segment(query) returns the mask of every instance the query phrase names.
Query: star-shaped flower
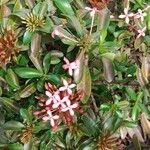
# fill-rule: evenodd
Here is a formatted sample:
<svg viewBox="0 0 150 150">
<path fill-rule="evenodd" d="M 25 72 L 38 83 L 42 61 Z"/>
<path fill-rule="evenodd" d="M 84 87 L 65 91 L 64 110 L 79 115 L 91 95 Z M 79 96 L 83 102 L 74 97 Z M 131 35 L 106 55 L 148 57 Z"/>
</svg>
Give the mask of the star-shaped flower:
<svg viewBox="0 0 150 150">
<path fill-rule="evenodd" d="M 143 28 L 136 31 L 139 33 L 137 37 L 138 38 L 142 36 L 143 36 L 144 38 L 145 34 L 146 27 Z"/>
<path fill-rule="evenodd" d="M 65 57 L 64 56 L 64 60 L 66 64 L 63 65 L 63 67 L 66 71 L 68 68 L 69 75 L 72 76 L 73 74 L 73 70 L 74 70 L 78 68 L 80 63 L 79 60 L 77 60 L 73 62 L 70 63 L 68 59 Z"/>
<path fill-rule="evenodd" d="M 56 97 L 58 96 L 59 92 L 60 91 L 57 91 L 53 94 L 48 91 L 45 92 L 45 94 L 50 98 L 46 101 L 46 105 L 50 105 L 53 100 L 53 103 L 56 103 L 57 102 Z"/>
<path fill-rule="evenodd" d="M 73 116 L 74 114 L 74 110 L 72 110 L 78 107 L 78 103 L 75 103 L 71 105 L 71 101 L 67 101 L 67 107 L 63 108 L 62 111 L 63 112 L 69 111 L 70 115 Z"/>
<path fill-rule="evenodd" d="M 57 95 L 57 102 L 52 105 L 54 106 L 52 106 L 54 109 L 59 107 L 60 106 L 63 108 L 67 107 L 66 106 L 65 102 L 66 104 L 69 100 L 70 101 L 68 96 L 66 96 L 62 99 L 61 100 L 59 95 L 59 98 Z"/>
<path fill-rule="evenodd" d="M 76 86 L 76 84 L 69 84 L 65 79 L 61 80 L 63 81 L 63 85 L 65 86 L 59 88 L 59 91 L 67 91 L 69 95 L 70 94 L 71 95 L 72 94 L 72 90 L 70 90 Z"/>
<path fill-rule="evenodd" d="M 141 18 L 142 23 L 144 21 L 144 17 L 148 15 L 140 9 L 138 9 L 138 11 L 135 15 L 134 17 L 138 19 Z"/>
<path fill-rule="evenodd" d="M 47 116 L 45 116 L 42 118 L 45 122 L 46 121 L 50 120 L 50 123 L 53 128 L 55 124 L 54 120 L 56 120 L 60 118 L 58 117 L 60 116 L 56 115 L 53 116 L 51 111 L 49 109 L 47 112 Z"/>
<path fill-rule="evenodd" d="M 119 18 L 124 19 L 126 20 L 124 21 L 128 24 L 130 20 L 129 18 L 134 16 L 133 12 L 132 14 L 131 12 L 129 15 L 128 10 L 127 8 L 124 8 L 124 15 L 120 15 Z"/>
</svg>

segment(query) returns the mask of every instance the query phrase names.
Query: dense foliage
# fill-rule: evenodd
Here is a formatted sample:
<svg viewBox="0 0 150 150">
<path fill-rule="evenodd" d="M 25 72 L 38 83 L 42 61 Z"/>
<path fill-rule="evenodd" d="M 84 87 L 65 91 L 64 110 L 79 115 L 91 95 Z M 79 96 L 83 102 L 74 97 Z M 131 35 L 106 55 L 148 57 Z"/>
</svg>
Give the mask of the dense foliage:
<svg viewBox="0 0 150 150">
<path fill-rule="evenodd" d="M 1 0 L 0 3 L 0 149 L 5 150 L 96 150 L 150 149 L 149 137 L 150 133 L 150 101 L 150 8 L 150 4 L 149 0 Z"/>
</svg>

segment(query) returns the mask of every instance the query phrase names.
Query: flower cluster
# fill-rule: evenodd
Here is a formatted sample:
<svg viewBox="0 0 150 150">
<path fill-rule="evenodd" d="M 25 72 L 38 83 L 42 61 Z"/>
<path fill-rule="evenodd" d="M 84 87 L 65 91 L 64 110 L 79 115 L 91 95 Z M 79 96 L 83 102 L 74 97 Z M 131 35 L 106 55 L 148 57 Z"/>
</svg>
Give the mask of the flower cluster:
<svg viewBox="0 0 150 150">
<path fill-rule="evenodd" d="M 124 14 L 121 14 L 119 17 L 119 18 L 124 19 L 125 19 L 126 24 L 129 24 L 131 18 L 138 19 L 142 22 L 144 21 L 144 17 L 148 15 L 140 9 L 138 9 L 138 12 L 134 14 L 135 13 L 129 13 L 129 12 L 127 8 L 124 8 Z M 145 36 L 146 27 L 144 27 L 142 28 L 137 30 L 138 35 L 137 38 L 142 37 L 140 36 Z"/>
<path fill-rule="evenodd" d="M 70 76 L 74 75 L 73 74 L 73 71 L 79 67 L 80 63 L 80 61 L 78 59 L 73 62 L 70 63 L 68 59 L 64 57 L 64 60 L 66 64 L 63 65 L 63 68 L 66 70 L 68 70 Z"/>
<path fill-rule="evenodd" d="M 43 109 L 40 110 L 33 113 L 39 117 L 37 118 L 42 118 L 44 122 L 45 121 L 50 121 L 50 123 L 54 130 L 55 129 L 56 129 L 61 120 L 62 119 L 63 119 L 65 123 L 69 125 L 70 124 L 74 122 L 74 119 L 75 111 L 80 112 L 81 112 L 81 108 L 79 104 L 79 101 L 83 95 L 81 90 L 76 91 L 76 90 L 72 89 L 76 87 L 76 85 L 72 83 L 71 84 L 71 80 L 68 81 L 64 79 L 62 79 L 63 86 L 62 86 L 58 88 L 50 83 L 46 83 L 45 86 L 46 91 L 45 92 L 45 96 L 40 97 L 36 97 L 39 101 L 38 105 Z"/>
<path fill-rule="evenodd" d="M 45 20 L 41 17 L 32 13 L 30 13 L 24 18 L 21 19 L 23 20 L 22 23 L 24 23 L 26 26 L 26 30 L 29 30 L 27 31 L 33 32 L 37 29 L 44 26 L 45 24 Z"/>
<path fill-rule="evenodd" d="M 0 37 L 0 66 L 4 66 L 8 63 L 10 62 L 11 58 L 15 58 L 16 54 L 17 53 L 19 52 L 19 48 L 17 48 L 17 39 L 15 33 L 11 30 L 6 30 L 8 29 L 4 30 L 4 34 Z"/>
</svg>

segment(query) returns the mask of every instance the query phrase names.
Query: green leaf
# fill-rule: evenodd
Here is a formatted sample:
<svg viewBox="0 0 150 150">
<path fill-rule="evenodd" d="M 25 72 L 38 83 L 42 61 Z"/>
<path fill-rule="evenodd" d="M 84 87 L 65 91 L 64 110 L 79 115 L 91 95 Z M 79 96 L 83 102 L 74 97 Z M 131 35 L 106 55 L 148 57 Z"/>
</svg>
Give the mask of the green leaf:
<svg viewBox="0 0 150 150">
<path fill-rule="evenodd" d="M 44 91 L 44 87 L 45 79 L 41 80 L 40 79 L 37 83 L 37 86 L 36 87 L 39 92 L 43 92 Z"/>
<path fill-rule="evenodd" d="M 51 61 L 51 53 L 50 52 L 46 54 L 43 60 L 43 65 L 45 74 L 47 74 L 49 72 Z"/>
<path fill-rule="evenodd" d="M 45 22 L 44 26 L 38 30 L 40 31 L 48 33 L 50 33 L 50 32 L 52 29 L 54 25 L 54 24 L 51 19 L 47 16 Z"/>
<path fill-rule="evenodd" d="M 1 97 L 3 93 L 2 88 L 3 87 L 0 87 L 0 95 Z"/>
<path fill-rule="evenodd" d="M 93 139 L 91 138 L 89 138 L 87 139 L 81 142 L 83 143 L 79 144 L 78 145 L 78 150 L 94 150 L 95 145 L 94 147 L 95 143 L 93 143 Z"/>
<path fill-rule="evenodd" d="M 9 144 L 8 146 L 9 150 L 23 150 L 23 146 L 21 144 L 17 143 L 13 144 Z"/>
<path fill-rule="evenodd" d="M 25 143 L 24 145 L 24 149 L 22 150 L 32 150 L 33 146 L 33 139 L 31 137 L 28 142 L 29 143 Z"/>
<path fill-rule="evenodd" d="M 111 82 L 114 80 L 115 74 L 112 62 L 111 60 L 105 57 L 103 57 L 102 60 L 103 64 L 104 76 L 105 80 L 110 83 Z"/>
<path fill-rule="evenodd" d="M 150 111 L 147 106 L 143 105 L 145 104 L 140 103 L 139 106 L 142 112 L 143 111 L 145 113 L 148 118 L 149 120 L 150 118 Z"/>
<path fill-rule="evenodd" d="M 0 2 L 0 6 L 10 1 L 8 0 L 1 0 Z"/>
<path fill-rule="evenodd" d="M 4 114 L 0 111 L 0 126 L 4 124 L 5 122 L 5 118 Z"/>
<path fill-rule="evenodd" d="M 33 8 L 33 14 L 36 15 L 40 13 L 42 6 L 42 2 L 38 2 L 40 3 L 36 3 L 38 4 L 34 6 L 36 7 Z"/>
<path fill-rule="evenodd" d="M 33 94 L 36 90 L 36 87 L 34 83 L 30 83 L 32 84 L 27 85 L 25 88 L 18 92 L 18 94 L 20 98 L 24 98 L 28 97 Z"/>
<path fill-rule="evenodd" d="M 60 76 L 53 74 L 49 74 L 45 77 L 47 77 L 47 79 L 56 84 L 60 84 L 61 83 Z"/>
<path fill-rule="evenodd" d="M 18 79 L 16 75 L 13 71 L 12 69 L 8 69 L 7 72 L 7 73 L 5 77 L 5 78 L 7 82 L 11 87 L 15 89 L 19 89 L 20 88 Z"/>
<path fill-rule="evenodd" d="M 15 111 L 13 112 L 18 113 L 19 108 L 16 103 L 12 100 L 8 98 L 4 97 L 0 97 L 0 103 L 4 105 L 4 106 L 12 111 Z"/>
<path fill-rule="evenodd" d="M 19 77 L 24 78 L 38 78 L 43 76 L 43 73 L 39 72 L 38 70 L 34 68 L 29 68 L 22 67 L 18 68 L 15 68 L 14 70 Z"/>
<path fill-rule="evenodd" d="M 132 100 L 136 101 L 137 97 L 135 92 L 132 88 L 128 87 L 126 87 L 126 91 L 131 100 Z"/>
<path fill-rule="evenodd" d="M 41 35 L 37 33 L 35 33 L 32 39 L 31 43 L 31 47 L 29 53 L 29 57 L 32 62 L 37 69 L 38 70 L 42 72 L 42 67 L 40 54 L 41 48 Z"/>
<path fill-rule="evenodd" d="M 115 54 L 110 52 L 106 53 L 101 54 L 101 56 L 107 58 L 112 61 L 114 60 L 115 56 Z"/>
<path fill-rule="evenodd" d="M 19 11 L 22 7 L 20 0 L 16 0 L 15 3 L 14 7 L 13 8 L 13 12 Z"/>
<path fill-rule="evenodd" d="M 61 10 L 61 12 L 65 14 L 65 15 L 74 16 L 74 12 L 68 0 L 63 0 L 63 3 L 62 0 L 54 0 L 55 5 Z"/>
<path fill-rule="evenodd" d="M 44 130 L 48 128 L 47 124 L 44 122 L 37 122 L 33 128 L 33 133 L 37 133 L 41 131 L 42 130 Z"/>
<path fill-rule="evenodd" d="M 76 16 L 68 16 L 72 22 L 73 27 L 75 28 L 77 33 L 79 36 L 83 36 L 84 30 L 84 26 L 82 26 L 79 20 Z"/>
<path fill-rule="evenodd" d="M 136 121 L 138 117 L 138 115 L 140 111 L 139 103 L 141 102 L 144 94 L 143 92 L 139 92 L 138 97 L 137 95 L 137 99 L 134 106 L 132 110 L 132 117 L 133 121 Z"/>
<path fill-rule="evenodd" d="M 29 59 L 26 55 L 20 54 L 17 56 L 17 62 L 18 66 L 27 66 L 27 65 L 29 61 Z"/>
<path fill-rule="evenodd" d="M 99 135 L 99 130 L 98 126 L 94 120 L 86 116 L 84 116 L 82 117 L 83 125 L 81 128 L 85 131 L 85 132 L 87 135 L 88 136 L 94 136 Z"/>
<path fill-rule="evenodd" d="M 33 32 L 25 31 L 23 38 L 23 43 L 24 45 L 28 45 L 31 41 L 32 38 L 34 34 Z"/>
<path fill-rule="evenodd" d="M 12 130 L 16 131 L 21 130 L 26 127 L 20 122 L 16 121 L 9 121 L 7 122 L 3 125 L 3 128 L 6 130 Z"/>
<path fill-rule="evenodd" d="M 77 89 L 83 90 L 84 94 L 83 98 L 80 100 L 84 103 L 86 103 L 88 100 L 91 94 L 91 77 L 90 73 L 89 68 L 85 65 L 83 69 L 83 75 L 80 83 L 77 84 Z"/>
<path fill-rule="evenodd" d="M 43 1 L 41 5 L 41 6 L 39 15 L 42 19 L 43 15 L 44 17 L 48 9 L 48 5 L 46 1 Z"/>
<path fill-rule="evenodd" d="M 98 32 L 100 30 L 106 29 L 105 30 L 108 28 L 110 20 L 110 13 L 108 9 L 106 7 L 104 10 L 103 8 L 100 12 L 99 14 L 98 12 L 99 18 L 98 20 L 97 18 L 98 24 L 98 29 L 97 27 Z"/>
<path fill-rule="evenodd" d="M 103 44 L 107 35 L 107 31 L 108 30 L 104 29 L 100 32 L 100 46 Z"/>
<path fill-rule="evenodd" d="M 29 124 L 33 123 L 32 122 L 32 116 L 28 111 L 28 110 L 21 108 L 20 110 L 20 114 L 26 123 L 27 122 Z"/>
<path fill-rule="evenodd" d="M 133 128 L 137 127 L 137 122 L 133 121 L 130 121 L 126 120 L 124 121 L 123 122 L 124 126 L 126 127 Z"/>
</svg>

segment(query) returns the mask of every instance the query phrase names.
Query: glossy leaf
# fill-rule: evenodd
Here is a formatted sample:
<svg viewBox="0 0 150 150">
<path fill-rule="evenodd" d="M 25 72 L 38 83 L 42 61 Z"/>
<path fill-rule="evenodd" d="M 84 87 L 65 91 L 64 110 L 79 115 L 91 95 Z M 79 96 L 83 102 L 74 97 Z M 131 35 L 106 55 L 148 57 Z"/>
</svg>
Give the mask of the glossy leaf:
<svg viewBox="0 0 150 150">
<path fill-rule="evenodd" d="M 11 87 L 15 89 L 19 89 L 20 88 L 19 83 L 19 81 L 16 75 L 13 71 L 12 69 L 8 69 L 7 72 L 7 73 L 5 77 L 7 82 Z"/>
<path fill-rule="evenodd" d="M 51 53 L 47 53 L 44 58 L 43 61 L 43 65 L 45 74 L 47 74 L 49 72 L 51 61 Z"/>
<path fill-rule="evenodd" d="M 9 121 L 7 122 L 3 125 L 3 128 L 6 130 L 12 130 L 16 131 L 21 130 L 26 127 L 20 122 L 16 121 Z"/>
<path fill-rule="evenodd" d="M 74 12 L 68 0 L 63 0 L 63 2 L 60 0 L 54 0 L 55 5 L 61 10 L 61 12 L 67 15 L 73 16 L 74 14 Z"/>
<path fill-rule="evenodd" d="M 12 111 L 14 111 L 16 114 L 19 110 L 19 107 L 18 106 L 12 99 L 5 97 L 0 97 L 0 103 L 4 105 L 4 106 Z"/>
<path fill-rule="evenodd" d="M 104 71 L 104 77 L 107 82 L 112 82 L 114 79 L 115 75 L 112 62 L 110 59 L 103 57 L 102 59 Z"/>
<path fill-rule="evenodd" d="M 95 121 L 88 117 L 84 116 L 82 118 L 84 126 L 83 125 L 83 129 L 87 135 L 88 136 L 97 136 L 95 135 L 99 134 L 99 129 Z"/>
<path fill-rule="evenodd" d="M 40 58 L 41 44 L 41 35 L 40 35 L 36 33 L 35 35 L 34 33 L 34 35 L 31 42 L 31 49 L 29 53 L 29 57 L 32 62 L 37 69 L 42 72 L 42 67 Z"/>
<path fill-rule="evenodd" d="M 32 38 L 34 34 L 33 32 L 25 31 L 23 38 L 23 43 L 24 45 L 28 45 L 31 41 Z"/>
<path fill-rule="evenodd" d="M 33 123 L 32 122 L 32 116 L 29 112 L 28 110 L 21 108 L 20 110 L 20 114 L 26 123 L 27 122 L 29 124 Z"/>
<path fill-rule="evenodd" d="M 84 95 L 81 101 L 84 103 L 86 103 L 88 100 L 91 94 L 91 78 L 89 70 L 90 69 L 86 66 L 84 66 L 83 71 L 83 75 L 81 80 L 80 83 L 77 84 L 77 88 L 81 90 L 83 90 L 84 94 Z"/>
<path fill-rule="evenodd" d="M 36 87 L 34 83 L 32 83 L 30 84 L 25 87 L 20 91 L 19 92 L 18 94 L 20 98 L 26 98 L 33 94 L 36 90 Z"/>
<path fill-rule="evenodd" d="M 22 67 L 18 68 L 15 68 L 14 70 L 19 77 L 24 78 L 37 78 L 42 77 L 43 73 L 39 72 L 38 70 L 34 68 L 29 68 Z"/>
<path fill-rule="evenodd" d="M 23 150 L 23 146 L 21 144 L 17 143 L 13 144 L 9 144 L 8 147 L 9 149 L 14 150 Z"/>
</svg>

